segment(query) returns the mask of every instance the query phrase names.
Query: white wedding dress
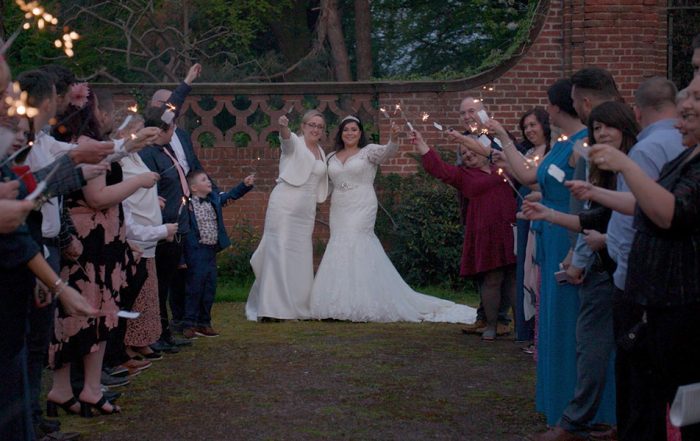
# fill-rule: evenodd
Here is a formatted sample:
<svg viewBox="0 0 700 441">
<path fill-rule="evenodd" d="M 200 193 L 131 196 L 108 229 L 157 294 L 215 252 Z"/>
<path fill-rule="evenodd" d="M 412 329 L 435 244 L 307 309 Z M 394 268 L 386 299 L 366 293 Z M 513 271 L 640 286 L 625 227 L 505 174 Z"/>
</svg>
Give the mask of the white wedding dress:
<svg viewBox="0 0 700 441">
<path fill-rule="evenodd" d="M 330 213 L 330 238 L 315 278 L 311 294 L 311 317 L 318 319 L 334 319 L 364 322 L 430 321 L 435 322 L 472 323 L 476 320 L 476 309 L 415 292 L 406 284 L 389 259 L 374 231 L 377 208 L 377 200 L 373 184 L 378 166 L 396 152 L 398 145 L 391 143 L 386 145 L 368 144 L 343 164 L 334 154 L 328 161 L 328 172 L 333 184 Z"/>
</svg>

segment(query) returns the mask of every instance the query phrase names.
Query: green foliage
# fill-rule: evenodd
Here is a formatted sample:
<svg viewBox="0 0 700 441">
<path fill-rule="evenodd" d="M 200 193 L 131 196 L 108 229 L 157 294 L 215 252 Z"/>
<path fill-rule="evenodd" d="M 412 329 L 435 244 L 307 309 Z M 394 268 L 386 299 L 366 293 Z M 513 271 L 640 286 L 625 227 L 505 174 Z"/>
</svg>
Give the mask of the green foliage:
<svg viewBox="0 0 700 441">
<path fill-rule="evenodd" d="M 60 18 L 58 29 L 23 31 L 9 55 L 9 61 L 16 73 L 52 62 L 59 62 L 71 68 L 80 77 L 103 81 L 141 82 L 174 81 L 183 77 L 191 63 L 199 62 L 204 65 L 201 81 L 210 82 L 245 81 L 324 81 L 332 78 L 332 63 L 328 49 L 304 60 L 290 75 L 274 76 L 299 60 L 311 48 L 314 29 L 318 23 L 318 1 L 266 0 L 159 0 L 146 9 L 140 0 L 107 1 L 98 3 L 81 0 L 46 0 L 41 4 Z M 375 0 L 371 2 L 373 52 L 375 77 L 407 80 L 460 78 L 483 71 L 507 59 L 527 39 L 538 2 L 525 0 L 446 0 L 439 2 L 428 0 Z M 355 64 L 354 2 L 339 2 L 343 21 L 343 31 L 351 62 Z M 61 35 L 64 23 L 80 33 L 82 37 L 76 42 L 74 58 L 67 58 L 52 42 Z M 22 24 L 22 14 L 13 1 L 5 2 L 0 21 L 9 32 Z M 306 15 L 306 23 L 288 23 L 284 19 Z M 304 102 L 306 108 L 316 107 L 312 103 Z"/>
<path fill-rule="evenodd" d="M 232 245 L 227 249 L 221 252 L 217 257 L 218 274 L 221 278 L 239 283 L 245 283 L 252 282 L 254 276 L 250 264 L 250 260 L 261 239 L 260 235 L 252 225 L 249 220 L 239 220 L 233 228 L 230 235 Z"/>
<path fill-rule="evenodd" d="M 380 208 L 376 229 L 379 236 L 388 249 L 391 260 L 407 282 L 413 286 L 442 285 L 456 287 L 464 284 L 459 275 L 459 268 L 463 239 L 464 228 L 460 220 L 457 194 L 455 190 L 430 177 L 422 169 L 417 174 L 403 177 L 393 174 L 378 177 L 376 182 L 381 203 L 389 215 Z"/>
<path fill-rule="evenodd" d="M 378 78 L 423 79 L 445 79 L 469 76 L 493 66 L 512 55 L 513 51 L 526 40 L 537 3 L 524 0 L 474 0 L 470 1 L 448 0 L 437 2 L 426 0 L 377 0 L 372 3 L 374 52 L 376 61 L 375 70 Z"/>
</svg>

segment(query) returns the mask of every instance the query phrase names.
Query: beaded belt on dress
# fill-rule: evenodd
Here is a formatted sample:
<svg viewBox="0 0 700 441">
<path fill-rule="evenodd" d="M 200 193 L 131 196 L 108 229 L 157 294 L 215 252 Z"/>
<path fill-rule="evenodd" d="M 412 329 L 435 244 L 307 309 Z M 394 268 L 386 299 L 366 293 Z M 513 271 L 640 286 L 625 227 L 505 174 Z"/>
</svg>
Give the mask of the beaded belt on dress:
<svg viewBox="0 0 700 441">
<path fill-rule="evenodd" d="M 358 187 L 357 185 L 346 183 L 348 182 L 343 182 L 334 186 L 337 190 L 344 191 L 345 191 L 351 190 Z"/>
</svg>

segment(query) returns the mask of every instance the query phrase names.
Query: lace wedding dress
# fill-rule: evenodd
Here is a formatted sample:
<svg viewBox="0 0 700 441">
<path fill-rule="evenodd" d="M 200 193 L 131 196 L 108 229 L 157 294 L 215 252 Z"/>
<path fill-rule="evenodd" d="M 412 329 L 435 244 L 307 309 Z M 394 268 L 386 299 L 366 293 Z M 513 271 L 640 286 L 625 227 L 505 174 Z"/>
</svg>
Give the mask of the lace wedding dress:
<svg viewBox="0 0 700 441">
<path fill-rule="evenodd" d="M 369 144 L 343 163 L 334 155 L 329 158 L 328 171 L 333 184 L 330 213 L 330 238 L 315 278 L 311 295 L 311 317 L 319 319 L 329 318 L 362 322 L 430 321 L 437 322 L 472 323 L 476 320 L 476 309 L 415 292 L 406 284 L 389 259 L 374 232 L 377 207 L 377 200 L 373 185 L 378 166 L 396 152 L 398 145 L 391 143 L 386 145 Z"/>
</svg>

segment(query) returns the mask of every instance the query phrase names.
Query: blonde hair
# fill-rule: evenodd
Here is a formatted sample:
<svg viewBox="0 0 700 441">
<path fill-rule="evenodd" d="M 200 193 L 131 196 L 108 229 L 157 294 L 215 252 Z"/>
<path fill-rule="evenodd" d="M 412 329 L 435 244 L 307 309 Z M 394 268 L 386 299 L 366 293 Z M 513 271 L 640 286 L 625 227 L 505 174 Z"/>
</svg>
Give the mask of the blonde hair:
<svg viewBox="0 0 700 441">
<path fill-rule="evenodd" d="M 310 109 L 312 110 L 309 110 L 303 115 L 301 123 L 302 125 L 306 123 L 311 119 L 318 116 L 319 117 L 323 120 L 325 125 L 325 118 L 323 114 L 319 111 L 315 109 Z M 301 125 L 297 134 L 300 136 L 304 134 L 303 133 L 302 130 Z"/>
</svg>

